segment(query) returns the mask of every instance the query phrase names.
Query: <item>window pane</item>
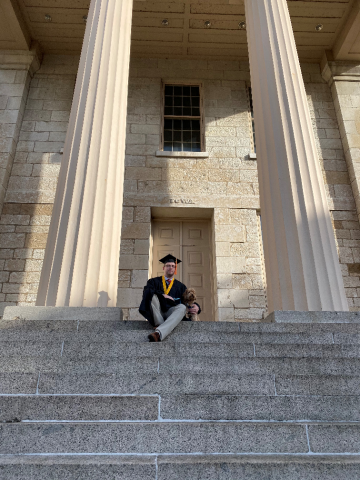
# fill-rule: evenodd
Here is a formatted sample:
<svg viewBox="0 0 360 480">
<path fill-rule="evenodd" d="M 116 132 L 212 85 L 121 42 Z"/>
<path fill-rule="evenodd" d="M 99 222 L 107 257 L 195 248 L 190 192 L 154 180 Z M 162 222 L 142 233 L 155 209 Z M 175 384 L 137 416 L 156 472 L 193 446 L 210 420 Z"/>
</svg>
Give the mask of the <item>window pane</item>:
<svg viewBox="0 0 360 480">
<path fill-rule="evenodd" d="M 173 123 L 174 127 L 173 125 L 174 130 L 181 130 L 182 128 L 182 121 L 180 120 L 174 120 Z"/>
<path fill-rule="evenodd" d="M 165 131 L 166 130 L 172 130 L 173 126 L 173 120 L 167 119 L 165 119 L 164 124 Z"/>
<path fill-rule="evenodd" d="M 191 94 L 191 90 L 190 86 L 184 86 L 183 89 L 183 95 L 186 96 L 190 96 Z"/>
<path fill-rule="evenodd" d="M 182 151 L 182 146 L 181 142 L 174 142 L 173 147 L 173 151 Z"/>
<path fill-rule="evenodd" d="M 184 87 L 180 86 L 174 86 L 174 95 L 178 96 L 182 96 L 182 88 Z"/>
<path fill-rule="evenodd" d="M 173 95 L 173 86 L 167 85 L 165 87 L 165 95 Z"/>
<path fill-rule="evenodd" d="M 198 108 L 194 108 L 190 109 L 192 110 L 192 116 L 200 116 L 200 109 Z"/>
<path fill-rule="evenodd" d="M 191 140 L 192 136 L 190 131 L 183 131 L 183 142 L 191 142 Z"/>
<path fill-rule="evenodd" d="M 199 152 L 201 151 L 201 147 L 200 143 L 196 143 L 194 144 L 193 142 L 192 147 L 192 151 L 195 152 Z"/>
<path fill-rule="evenodd" d="M 198 131 L 193 131 L 191 137 L 191 139 L 192 143 L 200 143 L 200 132 Z"/>
<path fill-rule="evenodd" d="M 186 116 L 191 116 L 191 110 L 193 109 L 185 107 L 183 109 L 183 115 Z"/>
<path fill-rule="evenodd" d="M 192 120 L 191 122 L 192 130 L 200 131 L 200 120 Z"/>
<path fill-rule="evenodd" d="M 183 143 L 183 151 L 189 151 L 189 152 L 193 151 L 192 148 L 192 147 L 191 143 Z"/>
<path fill-rule="evenodd" d="M 181 142 L 182 138 L 180 137 L 182 137 L 182 133 L 179 129 L 179 131 L 174 131 L 173 134 L 173 140 L 176 141 Z"/>
<path fill-rule="evenodd" d="M 165 96 L 165 106 L 173 106 L 173 97 Z"/>
<path fill-rule="evenodd" d="M 164 141 L 167 142 L 167 141 L 171 142 L 172 140 L 172 131 L 170 130 L 165 130 L 164 133 Z"/>
<path fill-rule="evenodd" d="M 199 87 L 197 86 L 192 86 L 191 89 L 191 95 L 194 96 L 200 96 Z"/>
<path fill-rule="evenodd" d="M 180 106 L 181 108 L 182 104 L 182 97 L 174 97 L 174 106 Z"/>
<path fill-rule="evenodd" d="M 182 116 L 183 112 L 183 111 L 182 107 L 174 107 L 174 115 L 178 116 Z"/>
<path fill-rule="evenodd" d="M 165 115 L 173 115 L 173 107 L 165 107 Z"/>
<path fill-rule="evenodd" d="M 186 107 L 190 107 L 191 105 L 191 101 L 190 97 L 183 97 L 183 106 Z"/>
<path fill-rule="evenodd" d="M 192 97 L 192 106 L 195 107 L 199 107 L 200 103 L 200 101 L 199 97 Z"/>
<path fill-rule="evenodd" d="M 183 120 L 183 130 L 191 130 L 191 120 Z"/>
<path fill-rule="evenodd" d="M 172 151 L 172 142 L 170 143 L 164 142 L 164 151 Z"/>
</svg>

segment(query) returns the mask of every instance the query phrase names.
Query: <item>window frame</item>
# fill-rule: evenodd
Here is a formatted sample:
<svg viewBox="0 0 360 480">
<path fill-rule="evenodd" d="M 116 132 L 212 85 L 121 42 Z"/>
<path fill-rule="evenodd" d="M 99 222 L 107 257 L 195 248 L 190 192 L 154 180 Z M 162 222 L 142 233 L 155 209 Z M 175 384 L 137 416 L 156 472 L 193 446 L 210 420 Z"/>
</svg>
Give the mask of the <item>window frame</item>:
<svg viewBox="0 0 360 480">
<path fill-rule="evenodd" d="M 205 130 L 204 126 L 205 124 L 203 102 L 203 83 L 199 81 L 178 81 L 165 80 L 163 79 L 161 83 L 161 124 L 160 143 L 159 148 L 161 152 L 168 153 L 170 157 L 173 153 L 185 155 L 188 154 L 190 156 L 195 153 L 201 153 L 205 152 Z M 164 151 L 164 127 L 165 119 L 179 119 L 200 120 L 200 152 L 184 151 L 179 152 L 169 151 Z M 187 116 L 165 115 L 165 85 L 178 86 L 195 86 L 199 87 L 200 103 L 200 116 Z"/>
</svg>

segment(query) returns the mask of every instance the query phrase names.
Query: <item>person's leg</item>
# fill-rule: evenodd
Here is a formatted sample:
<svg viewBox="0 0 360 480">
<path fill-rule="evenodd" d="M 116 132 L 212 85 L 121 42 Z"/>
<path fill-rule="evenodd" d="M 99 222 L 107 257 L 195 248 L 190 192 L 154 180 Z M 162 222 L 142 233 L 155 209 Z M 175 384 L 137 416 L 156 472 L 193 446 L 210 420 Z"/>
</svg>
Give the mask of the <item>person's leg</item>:
<svg viewBox="0 0 360 480">
<path fill-rule="evenodd" d="M 166 321 L 156 328 L 156 330 L 160 335 L 160 340 L 164 340 L 181 321 L 185 315 L 186 311 L 186 306 L 182 304 L 176 306 L 171 308 L 164 314 Z"/>
<path fill-rule="evenodd" d="M 161 310 L 160 303 L 158 298 L 157 295 L 153 295 L 151 305 L 151 309 L 153 317 L 154 322 L 154 326 L 157 327 L 164 323 L 164 318 L 163 314 Z"/>
</svg>

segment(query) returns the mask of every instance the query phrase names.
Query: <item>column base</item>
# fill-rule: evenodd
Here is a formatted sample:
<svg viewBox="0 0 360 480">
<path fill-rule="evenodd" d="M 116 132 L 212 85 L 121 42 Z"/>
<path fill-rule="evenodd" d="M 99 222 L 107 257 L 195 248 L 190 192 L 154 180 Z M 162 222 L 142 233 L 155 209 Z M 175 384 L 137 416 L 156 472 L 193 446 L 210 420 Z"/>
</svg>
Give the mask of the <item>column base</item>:
<svg viewBox="0 0 360 480">
<path fill-rule="evenodd" d="M 317 323 L 315 324 L 324 323 L 360 323 L 360 312 L 342 312 L 344 311 L 337 312 L 315 311 L 274 311 L 264 319 L 265 322 L 274 323 Z"/>
<path fill-rule="evenodd" d="M 19 319 L 24 320 L 91 320 L 121 321 L 123 318 L 122 309 L 118 307 L 45 307 L 41 306 L 27 307 L 10 306 L 5 308 L 3 320 L 15 320 Z"/>
</svg>

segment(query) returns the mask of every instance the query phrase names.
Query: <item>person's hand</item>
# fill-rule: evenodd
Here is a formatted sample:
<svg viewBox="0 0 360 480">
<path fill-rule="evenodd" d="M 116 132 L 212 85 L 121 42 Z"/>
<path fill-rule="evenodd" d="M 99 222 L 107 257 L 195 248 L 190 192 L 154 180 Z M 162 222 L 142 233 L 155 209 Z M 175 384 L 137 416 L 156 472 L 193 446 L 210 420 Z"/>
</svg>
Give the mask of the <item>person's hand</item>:
<svg viewBox="0 0 360 480">
<path fill-rule="evenodd" d="M 173 297 L 169 296 L 170 295 L 163 294 L 164 297 L 170 299 L 170 300 L 174 300 Z"/>
<path fill-rule="evenodd" d="M 198 305 L 194 304 L 192 306 L 188 308 L 188 312 L 191 314 L 197 314 L 199 310 L 199 309 Z"/>
</svg>

